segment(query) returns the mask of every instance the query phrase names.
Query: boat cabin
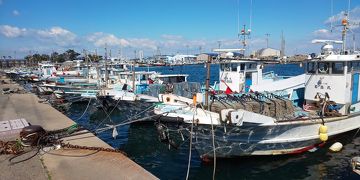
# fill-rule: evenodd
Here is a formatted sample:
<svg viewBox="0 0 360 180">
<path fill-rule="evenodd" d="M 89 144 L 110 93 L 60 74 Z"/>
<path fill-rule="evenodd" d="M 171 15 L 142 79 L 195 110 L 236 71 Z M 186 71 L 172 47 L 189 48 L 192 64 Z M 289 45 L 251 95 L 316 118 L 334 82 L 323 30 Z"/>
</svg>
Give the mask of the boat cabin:
<svg viewBox="0 0 360 180">
<path fill-rule="evenodd" d="M 57 70 L 56 71 L 55 65 L 51 64 L 52 63 L 42 62 L 44 63 L 39 63 L 39 69 L 41 73 L 41 76 L 45 78 L 53 76 L 54 72 L 55 74 Z"/>
<path fill-rule="evenodd" d="M 230 60 L 232 61 L 228 61 L 222 62 L 220 63 L 219 76 L 219 90 L 222 91 L 226 91 L 228 87 L 234 92 L 248 92 L 250 88 L 251 85 L 255 85 L 259 83 L 262 78 L 262 64 L 260 61 L 252 60 Z"/>
<path fill-rule="evenodd" d="M 321 55 L 319 57 L 309 60 L 306 64 L 305 93 L 305 98 L 306 104 L 315 104 L 325 99 L 332 102 L 336 103 L 339 112 L 344 115 L 350 113 L 348 110 L 355 109 L 360 112 L 360 102 L 359 85 L 360 63 L 360 54 L 348 54 L 340 53 L 338 54 L 333 51 L 332 45 L 328 44 L 323 47 Z"/>
<path fill-rule="evenodd" d="M 135 73 L 135 83 L 136 85 L 145 84 L 149 84 L 150 78 L 151 80 L 155 73 L 157 72 L 153 71 L 148 72 L 146 71 L 138 71 L 136 72 Z M 133 72 L 128 71 L 126 72 L 120 72 L 118 76 L 119 76 L 119 82 L 122 84 L 127 84 L 130 86 L 132 86 L 133 82 Z"/>
</svg>

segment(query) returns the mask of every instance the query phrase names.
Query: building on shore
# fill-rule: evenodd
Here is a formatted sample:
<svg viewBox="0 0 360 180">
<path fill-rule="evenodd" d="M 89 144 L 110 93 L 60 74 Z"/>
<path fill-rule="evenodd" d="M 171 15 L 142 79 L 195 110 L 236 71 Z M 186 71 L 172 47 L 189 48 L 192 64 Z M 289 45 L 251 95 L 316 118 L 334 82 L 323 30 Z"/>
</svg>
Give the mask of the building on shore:
<svg viewBox="0 0 360 180">
<path fill-rule="evenodd" d="M 0 68 L 4 68 L 19 67 L 24 66 L 31 65 L 31 63 L 24 59 L 0 59 Z"/>
<path fill-rule="evenodd" d="M 200 62 L 204 62 L 210 59 L 213 61 L 218 59 L 219 55 L 218 53 L 204 53 L 197 55 L 196 60 L 196 61 Z"/>
<path fill-rule="evenodd" d="M 174 63 L 177 64 L 190 64 L 195 62 L 196 60 L 196 56 L 192 55 L 176 54 L 178 55 L 173 56 L 172 58 Z"/>
<path fill-rule="evenodd" d="M 281 51 L 276 49 L 270 48 L 263 48 L 255 52 L 255 57 L 260 58 L 258 59 L 263 59 L 272 60 L 279 59 L 281 54 L 280 52 Z"/>
</svg>

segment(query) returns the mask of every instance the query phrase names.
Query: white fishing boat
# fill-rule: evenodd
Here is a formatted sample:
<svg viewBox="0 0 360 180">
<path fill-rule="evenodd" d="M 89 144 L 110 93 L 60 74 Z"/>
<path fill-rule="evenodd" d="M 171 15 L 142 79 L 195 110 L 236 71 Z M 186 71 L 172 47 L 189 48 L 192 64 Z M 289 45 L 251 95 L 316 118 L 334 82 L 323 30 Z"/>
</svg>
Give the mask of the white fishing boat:
<svg viewBox="0 0 360 180">
<path fill-rule="evenodd" d="M 360 128 L 360 99 L 359 92 L 360 54 L 355 54 L 346 50 L 344 41 L 349 24 L 346 17 L 343 21 L 343 41 L 321 40 L 316 40 L 312 43 L 323 43 L 321 54 L 307 62 L 305 78 L 305 104 L 303 108 L 294 106 L 290 100 L 272 94 L 260 93 L 237 95 L 230 95 L 223 97 L 215 97 L 202 108 L 203 96 L 199 96 L 193 100 L 168 94 L 158 96 L 164 102 L 155 108 L 155 114 L 174 119 L 183 124 L 179 130 L 191 138 L 193 143 L 201 158 L 216 157 L 228 158 L 238 156 L 294 154 L 313 150 L 340 134 Z M 338 52 L 333 48 L 333 44 L 342 44 L 342 49 Z M 162 126 L 160 121 L 157 126 Z"/>
</svg>

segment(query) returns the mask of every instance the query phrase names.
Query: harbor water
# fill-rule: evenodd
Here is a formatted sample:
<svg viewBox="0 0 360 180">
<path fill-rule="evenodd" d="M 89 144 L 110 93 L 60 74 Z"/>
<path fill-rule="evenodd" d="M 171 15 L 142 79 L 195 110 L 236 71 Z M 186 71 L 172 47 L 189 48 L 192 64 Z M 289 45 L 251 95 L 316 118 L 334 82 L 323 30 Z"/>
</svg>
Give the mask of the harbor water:
<svg viewBox="0 0 360 180">
<path fill-rule="evenodd" d="M 218 159 L 216 163 L 216 179 L 359 179 L 359 176 L 352 172 L 350 162 L 351 158 L 360 155 L 360 135 L 355 130 L 339 137 L 339 141 L 344 144 L 344 148 L 341 152 L 335 153 L 328 152 L 328 145 L 315 151 L 297 155 L 283 156 L 247 157 L 232 159 Z M 123 126 L 117 129 L 119 134 L 114 140 L 111 130 L 98 134 L 99 137 L 115 148 L 125 151 L 131 159 L 161 179 L 185 179 L 188 165 L 189 145 L 189 141 L 184 141 L 180 144 L 178 150 L 160 142 L 154 124 L 150 123 L 136 124 Z M 101 108 L 97 107 L 91 103 L 79 103 L 71 105 L 70 109 L 65 114 L 80 124 L 90 129 L 94 129 L 105 124 L 116 124 L 133 117 L 135 114 L 145 112 L 140 117 L 144 117 L 152 113 L 143 111 L 152 106 L 152 104 L 140 103 L 126 103 L 122 102 L 118 105 L 120 109 L 115 109 L 110 115 L 110 119 L 107 119 L 105 111 Z M 205 82 L 206 70 L 203 65 L 187 65 L 185 66 L 137 68 L 143 70 L 157 71 L 166 74 L 174 73 L 189 74 L 188 81 L 201 83 Z M 213 171 L 213 163 L 203 163 L 200 159 L 196 151 L 192 150 L 191 166 L 190 171 L 190 179 L 211 179 Z M 281 76 L 291 76 L 303 73 L 304 69 L 297 64 L 275 65 L 270 64 L 264 67 L 265 72 L 272 71 Z M 211 84 L 218 80 L 219 76 L 219 65 L 211 65 Z M 85 114 L 82 113 L 86 110 Z"/>
</svg>

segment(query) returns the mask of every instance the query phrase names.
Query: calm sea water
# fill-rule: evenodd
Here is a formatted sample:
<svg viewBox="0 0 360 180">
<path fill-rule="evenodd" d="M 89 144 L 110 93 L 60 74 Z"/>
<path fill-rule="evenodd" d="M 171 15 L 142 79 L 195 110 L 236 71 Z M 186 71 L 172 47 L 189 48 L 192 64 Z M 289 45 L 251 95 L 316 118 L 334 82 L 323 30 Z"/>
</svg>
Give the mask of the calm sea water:
<svg viewBox="0 0 360 180">
<path fill-rule="evenodd" d="M 351 171 L 350 160 L 352 157 L 360 155 L 360 135 L 354 136 L 356 132 L 350 132 L 341 137 L 339 141 L 345 144 L 343 151 L 336 153 L 330 153 L 327 146 L 314 152 L 291 156 L 279 156 L 251 157 L 232 159 L 226 159 L 218 160 L 216 166 L 216 179 L 326 179 L 360 179 L 360 177 Z M 179 149 L 169 149 L 167 145 L 159 142 L 157 133 L 154 124 L 140 124 L 122 127 L 118 129 L 119 136 L 115 140 L 111 137 L 111 130 L 97 135 L 102 139 L 115 148 L 123 149 L 131 159 L 161 179 L 185 179 L 187 169 L 189 150 L 189 142 L 184 140 Z M 67 115 L 82 125 L 89 128 L 96 128 L 101 122 L 110 124 L 121 122 L 144 110 L 152 104 L 132 104 L 129 110 L 130 104 L 126 103 L 120 103 L 121 110 L 115 110 L 111 115 L 111 120 L 104 120 L 106 116 L 103 110 L 99 109 L 92 105 L 83 117 L 79 119 L 86 108 L 87 103 L 72 105 Z M 203 65 L 190 65 L 188 66 L 174 66 L 172 71 L 169 67 L 151 67 L 148 69 L 162 72 L 163 74 L 178 73 L 190 74 L 188 81 L 197 82 L 204 82 L 206 70 Z M 191 179 L 212 179 L 213 164 L 208 164 L 202 163 L 197 152 L 193 149 L 192 154 L 190 176 Z M 289 76 L 303 73 L 304 69 L 295 64 L 290 64 L 286 65 L 268 65 L 264 68 L 264 72 L 273 71 L 279 75 Z M 211 65 L 211 84 L 218 79 L 218 65 Z M 147 70 L 147 68 L 138 68 L 142 70 Z M 151 113 L 145 113 L 143 116 L 149 115 Z"/>
</svg>

